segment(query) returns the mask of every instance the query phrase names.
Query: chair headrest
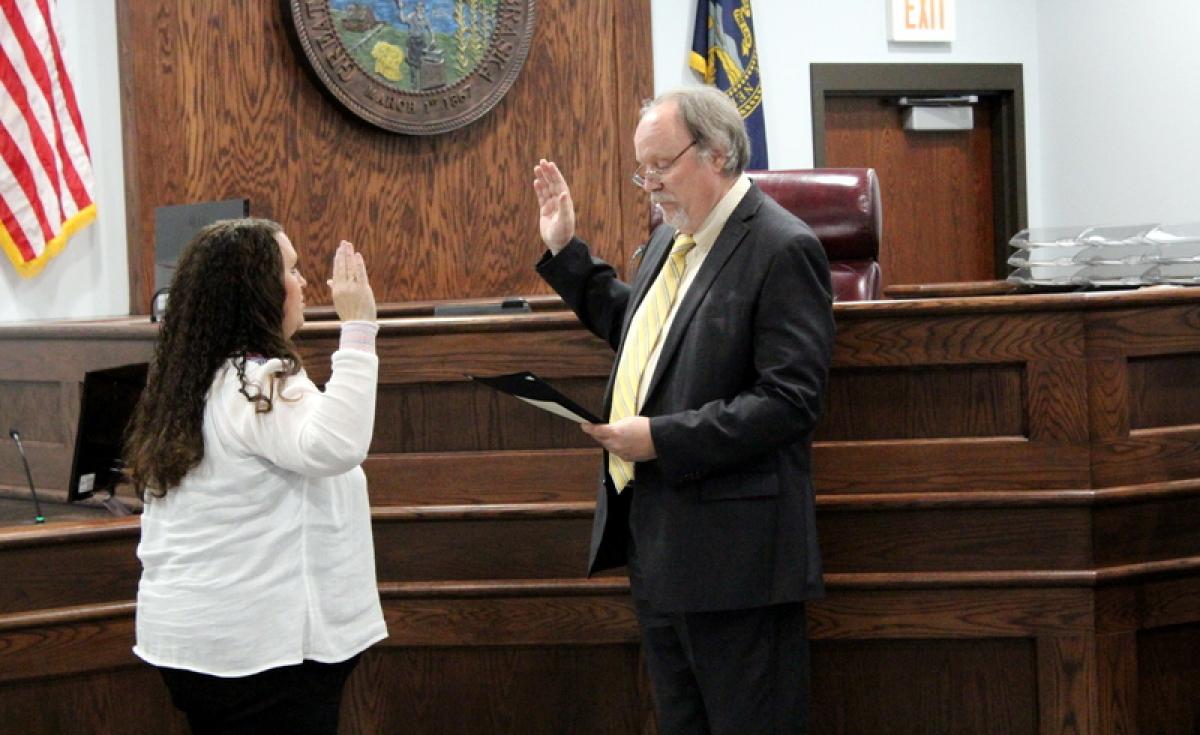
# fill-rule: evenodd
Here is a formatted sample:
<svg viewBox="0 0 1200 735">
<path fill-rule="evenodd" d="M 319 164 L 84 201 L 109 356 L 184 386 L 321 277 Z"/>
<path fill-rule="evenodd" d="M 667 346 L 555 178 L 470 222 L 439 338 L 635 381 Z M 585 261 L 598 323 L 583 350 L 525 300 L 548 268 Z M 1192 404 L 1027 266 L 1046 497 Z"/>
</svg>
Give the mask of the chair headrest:
<svg viewBox="0 0 1200 735">
<path fill-rule="evenodd" d="M 882 209 L 878 180 L 873 168 L 823 168 L 768 171 L 746 171 L 748 175 L 762 191 L 809 225 L 820 240 L 830 261 L 865 259 L 878 259 L 882 229 Z M 651 206 L 650 232 L 661 222 L 661 210 Z"/>
<path fill-rule="evenodd" d="M 878 258 L 882 229 L 882 210 L 878 180 L 874 168 L 823 168 L 770 171 L 748 171 L 748 175 L 762 191 L 810 226 L 821 242 L 830 261 Z"/>
</svg>

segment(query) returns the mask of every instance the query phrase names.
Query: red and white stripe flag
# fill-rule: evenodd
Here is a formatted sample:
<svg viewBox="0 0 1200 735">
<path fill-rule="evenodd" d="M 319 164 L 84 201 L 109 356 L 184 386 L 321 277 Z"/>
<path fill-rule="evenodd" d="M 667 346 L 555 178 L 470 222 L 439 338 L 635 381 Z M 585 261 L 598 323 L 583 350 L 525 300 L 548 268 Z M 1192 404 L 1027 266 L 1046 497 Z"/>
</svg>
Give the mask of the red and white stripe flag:
<svg viewBox="0 0 1200 735">
<path fill-rule="evenodd" d="M 95 218 L 94 183 L 85 133 L 72 85 L 63 60 L 61 34 L 54 0 L 0 0 L 0 139 L 0 245 L 23 277 L 34 276 L 63 249 L 69 236 Z"/>
</svg>

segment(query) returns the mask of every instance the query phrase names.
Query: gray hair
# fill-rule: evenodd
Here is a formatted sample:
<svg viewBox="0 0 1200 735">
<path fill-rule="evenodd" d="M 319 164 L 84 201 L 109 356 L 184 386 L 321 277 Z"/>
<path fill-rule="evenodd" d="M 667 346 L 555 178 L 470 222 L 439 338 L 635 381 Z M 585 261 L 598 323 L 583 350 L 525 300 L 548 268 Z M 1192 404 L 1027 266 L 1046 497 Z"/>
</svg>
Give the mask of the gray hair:
<svg viewBox="0 0 1200 735">
<path fill-rule="evenodd" d="M 723 92 L 711 86 L 689 87 L 669 91 L 644 104 L 641 115 L 672 101 L 677 105 L 680 119 L 702 154 L 710 157 L 717 152 L 727 155 L 723 170 L 726 175 L 738 175 L 744 171 L 750 160 L 750 143 L 744 122 L 734 102 Z"/>
</svg>

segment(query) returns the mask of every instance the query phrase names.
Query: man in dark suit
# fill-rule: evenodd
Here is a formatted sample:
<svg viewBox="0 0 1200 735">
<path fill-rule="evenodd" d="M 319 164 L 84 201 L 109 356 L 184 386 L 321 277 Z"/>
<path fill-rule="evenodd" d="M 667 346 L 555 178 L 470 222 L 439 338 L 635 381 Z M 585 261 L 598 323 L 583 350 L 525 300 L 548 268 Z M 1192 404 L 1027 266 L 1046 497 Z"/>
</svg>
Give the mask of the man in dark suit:
<svg viewBox="0 0 1200 735">
<path fill-rule="evenodd" d="M 633 180 L 662 208 L 664 223 L 650 236 L 636 277 L 627 286 L 575 236 L 574 207 L 567 184 L 554 163 L 543 160 L 534 168 L 542 238 L 549 250 L 536 267 L 588 327 L 618 351 L 606 398 L 607 424 L 583 427 L 605 450 L 591 546 L 590 572 L 627 564 L 662 733 L 790 733 L 807 731 L 808 667 L 804 601 L 823 594 L 810 471 L 811 438 L 826 381 L 834 331 L 830 275 L 823 250 L 810 228 L 761 193 L 744 174 L 750 146 L 739 112 L 725 95 L 713 88 L 694 88 L 665 94 L 647 105 L 633 137 L 639 166 Z"/>
</svg>

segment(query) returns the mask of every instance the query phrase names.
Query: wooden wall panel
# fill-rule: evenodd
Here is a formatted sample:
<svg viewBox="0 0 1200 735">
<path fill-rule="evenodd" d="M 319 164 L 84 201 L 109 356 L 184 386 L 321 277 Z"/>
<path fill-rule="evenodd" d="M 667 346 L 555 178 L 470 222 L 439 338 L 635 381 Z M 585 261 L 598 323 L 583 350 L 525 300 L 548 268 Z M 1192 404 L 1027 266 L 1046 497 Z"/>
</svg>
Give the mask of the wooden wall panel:
<svg viewBox="0 0 1200 735">
<path fill-rule="evenodd" d="M 69 472 L 73 449 L 74 425 L 78 412 L 79 388 L 77 384 L 63 384 L 58 382 L 0 379 L 0 424 L 4 432 L 4 441 L 0 443 L 0 485 L 20 487 L 28 484 L 18 450 L 8 434 L 10 429 L 17 429 L 30 463 L 30 469 L 35 486 L 50 486 L 60 484 Z"/>
<path fill-rule="evenodd" d="M 1140 727 L 1138 732 L 1165 735 L 1193 735 L 1200 731 L 1200 625 L 1190 624 L 1139 633 L 1138 638 L 1137 672 L 1139 680 L 1137 717 Z"/>
<path fill-rule="evenodd" d="M 1183 557 L 1200 557 L 1200 533 L 1197 522 L 1200 517 L 1200 497 L 1183 497 L 1176 499 L 1161 499 L 1151 502 L 1123 503 L 1102 508 L 1096 513 L 1095 524 L 1097 562 L 1107 566 L 1128 563 L 1138 560 L 1147 561 Z"/>
<path fill-rule="evenodd" d="M 920 506 L 909 509 L 895 506 L 869 510 L 830 509 L 817 517 L 823 559 L 826 572 L 887 571 L 1077 569 L 1090 565 L 1091 522 L 1084 508 L 1045 508 L 969 509 Z"/>
<path fill-rule="evenodd" d="M 962 439 L 899 441 L 854 441 L 819 443 L 813 459 L 813 472 L 815 485 L 827 493 L 952 492 L 1025 491 L 1054 488 L 1072 489 L 1087 486 L 1088 455 L 1086 446 L 1034 443 L 1021 438 Z M 862 461 L 865 456 L 873 457 L 871 462 Z"/>
<path fill-rule="evenodd" d="M 377 576 L 382 581 L 524 579 L 578 578 L 586 571 L 588 542 L 591 528 L 590 505 L 586 504 L 568 514 L 543 514 L 514 518 L 509 514 L 451 515 L 439 518 L 402 517 L 396 518 L 377 518 L 374 528 Z"/>
<path fill-rule="evenodd" d="M 1138 647 L 1136 633 L 1129 631 L 1116 634 L 1095 636 L 1098 675 L 1097 692 L 1104 694 L 1097 697 L 1097 709 L 1098 731 L 1106 733 L 1137 733 L 1138 687 L 1138 673 L 1137 663 Z"/>
<path fill-rule="evenodd" d="M 1148 377 L 1163 376 L 1172 392 L 1200 341 L 1188 332 L 1200 311 L 1200 292 L 1184 289 L 1143 293 L 934 300 L 837 305 L 838 339 L 822 438 L 814 448 L 817 514 L 828 595 L 808 607 L 814 655 L 813 717 L 822 732 L 1118 733 L 1132 731 L 1182 733 L 1194 730 L 1200 678 L 1192 639 L 1200 616 L 1200 549 L 1192 520 L 1200 514 L 1200 430 L 1188 423 L 1129 429 L 1130 391 L 1141 390 L 1160 418 L 1173 409 Z M 576 428 L 465 381 L 464 373 L 533 367 L 585 402 L 599 401 L 612 353 L 562 312 L 437 320 L 422 314 L 383 321 L 377 446 L 368 461 L 380 591 L 392 636 L 368 652 L 347 693 L 347 731 L 476 732 L 653 732 L 627 580 L 619 569 L 591 579 L 583 577 L 599 451 L 581 440 Z M 0 530 L 0 567 L 8 573 L 0 607 L 0 714 L 25 712 L 16 695 L 58 693 L 30 732 L 55 732 L 93 711 L 132 717 L 149 731 L 176 731 L 163 689 L 151 676 L 141 693 L 152 702 L 143 718 L 98 695 L 72 696 L 54 685 L 71 680 L 81 692 L 108 692 L 141 667 L 131 654 L 137 519 Z M 154 337 L 153 325 L 125 322 L 66 326 L 0 327 L 0 370 L 13 383 L 71 385 L 93 362 L 146 353 Z M 337 326 L 317 321 L 301 330 L 298 343 L 314 377 L 324 381 Z M 58 417 L 29 417 L 39 433 L 68 419 L 61 398 Z M 13 457 L 0 453 L 0 470 L 14 474 Z M 1149 478 L 1114 486 L 1113 478 Z"/>
<path fill-rule="evenodd" d="M 57 534 L 38 533 L 39 528 L 7 529 L 0 536 L 0 553 L 4 558 L 3 576 L 5 593 L 0 597 L 0 615 L 35 609 L 66 607 L 90 603 L 127 601 L 134 597 L 141 566 L 133 552 L 138 536 L 137 518 L 111 521 L 100 535 L 86 532 L 86 522 L 79 527 L 53 527 Z M 84 534 L 77 536 L 82 527 Z"/>
<path fill-rule="evenodd" d="M 1036 648 L 1038 673 L 1037 678 L 1039 704 L 1039 733 L 1046 735 L 1054 733 L 1101 733 L 1096 715 L 1096 710 L 1099 694 L 1096 687 L 1097 671 L 1096 651 L 1093 636 L 1070 635 L 1040 639 Z"/>
<path fill-rule="evenodd" d="M 1083 356 L 1083 326 L 1078 315 L 1049 313 L 995 314 L 984 308 L 960 311 L 946 309 L 939 319 L 925 318 L 936 313 L 937 306 L 929 312 L 918 311 L 910 304 L 885 305 L 869 311 L 859 308 L 845 309 L 839 322 L 833 362 L 835 366 L 882 367 L 1007 363 L 1037 359 L 1079 358 Z M 861 318 L 870 314 L 886 318 Z"/>
<path fill-rule="evenodd" d="M 324 273 L 339 238 L 349 238 L 364 247 L 379 301 L 501 296 L 548 292 L 531 267 L 541 252 L 530 172 L 540 156 L 557 160 L 573 185 L 581 234 L 597 244 L 599 254 L 621 265 L 644 238 L 646 204 L 627 179 L 634 164 L 630 141 L 639 103 L 652 94 L 648 0 L 609 2 L 538 1 L 535 33 L 525 67 L 507 94 L 490 113 L 469 126 L 439 136 L 403 136 L 366 125 L 326 96 L 306 71 L 307 61 L 292 47 L 281 3 L 216 0 L 118 0 L 132 302 L 134 310 L 146 311 L 152 286 L 154 208 L 165 205 L 238 197 L 250 198 L 252 214 L 280 220 L 296 246 L 309 279 L 308 303 L 329 303 Z"/>
<path fill-rule="evenodd" d="M 389 649 L 368 654 L 348 682 L 341 733 L 502 733 L 516 735 L 619 735 L 654 732 L 648 685 L 642 674 L 638 645 L 630 643 L 620 646 L 572 646 L 516 648 Z"/>
<path fill-rule="evenodd" d="M 912 589 L 889 589 L 886 584 L 897 575 L 868 577 L 833 573 L 825 576 L 831 595 L 808 605 L 808 635 L 815 640 L 874 640 L 879 639 L 936 640 L 976 638 L 1024 638 L 1068 635 L 1087 628 L 1092 614 L 1093 602 L 1091 592 L 1085 589 L 1058 587 L 1038 589 L 1005 586 L 989 589 L 980 585 L 983 575 L 972 575 L 978 586 L 968 589 L 936 588 L 932 581 L 940 575 L 921 574 Z M 847 583 L 852 579 L 862 580 L 859 584 Z"/>
<path fill-rule="evenodd" d="M 515 450 L 472 452 L 461 451 L 390 454 L 372 454 L 364 464 L 373 504 L 406 506 L 457 505 L 485 502 L 499 504 L 530 502 L 594 502 L 600 469 L 601 453 L 597 447 L 573 450 Z"/>
<path fill-rule="evenodd" d="M 849 412 L 827 411 L 815 438 L 820 441 L 1020 436 L 1027 436 L 1023 370 L 1021 365 L 969 365 L 965 366 L 915 366 L 909 370 L 845 369 L 835 371 L 826 394 L 826 406 L 842 406 L 860 402 L 891 418 L 888 422 L 864 422 Z"/>
<path fill-rule="evenodd" d="M 1091 357 L 1088 382 L 1093 471 L 1093 482 L 1102 485 L 1123 485 L 1176 480 L 1193 477 L 1200 460 L 1200 428 L 1196 423 L 1200 407 L 1193 394 L 1184 395 L 1188 384 L 1194 382 L 1195 353 L 1200 352 L 1200 308 L 1193 304 L 1179 304 L 1160 309 L 1136 308 L 1097 311 L 1086 316 L 1085 327 Z"/>
<path fill-rule="evenodd" d="M 1032 684 L 1035 661 L 1031 641 L 1014 639 L 961 641 L 915 640 L 814 642 L 812 648 L 812 673 L 811 732 L 827 735 L 857 735 L 867 733 L 886 733 L 890 735 L 927 735 L 931 733 L 970 733 L 974 735 L 1035 735 L 1037 731 L 1038 692 Z M 871 706 L 847 707 L 847 702 L 871 702 Z"/>
<path fill-rule="evenodd" d="M 157 672 L 143 665 L 126 665 L 106 672 L 101 676 L 71 676 L 24 681 L 8 686 L 5 697 L 0 698 L 0 733 L 22 733 L 117 735 L 189 735 L 185 717 L 171 705 L 169 696 Z"/>
<path fill-rule="evenodd" d="M 1195 620 L 1200 613 L 1200 580 L 1192 579 L 1164 579 L 1145 586 L 1138 598 L 1139 621 L 1143 627 L 1152 628 L 1185 625 Z M 1200 662 L 1200 656 L 1193 659 Z"/>
<path fill-rule="evenodd" d="M 1027 365 L 1025 380 L 1028 435 L 1031 440 L 1053 444 L 1082 446 L 1088 439 L 1088 397 L 1084 387 L 1088 364 L 1081 358 L 1066 357 L 1055 359 L 1031 359 Z"/>
<path fill-rule="evenodd" d="M 1168 355 L 1130 359 L 1127 368 L 1129 384 L 1130 408 L 1130 428 L 1137 429 L 1182 425 L 1200 425 L 1200 392 L 1197 388 L 1196 376 L 1200 376 L 1200 356 L 1192 355 Z"/>
<path fill-rule="evenodd" d="M 957 309 L 936 301 L 923 305 L 888 303 L 865 310 L 851 303 L 840 311 L 826 412 L 816 434 L 818 450 L 814 453 L 814 478 L 819 488 L 831 493 L 931 491 L 945 492 L 1084 487 L 1088 484 L 1087 411 L 1088 403 L 1083 319 L 1078 314 L 1054 312 L 992 313 L 985 309 Z"/>
<path fill-rule="evenodd" d="M 467 375 L 492 375 L 529 369 L 546 378 L 608 377 L 614 354 L 602 341 L 579 328 L 577 318 L 559 313 L 537 314 L 522 318 L 502 317 L 420 318 L 382 322 L 378 348 L 381 382 L 391 384 L 462 381 Z M 298 343 L 307 371 L 314 381 L 322 383 L 328 378 L 330 357 L 337 344 L 338 326 L 329 322 L 318 322 L 304 328 Z"/>
<path fill-rule="evenodd" d="M 595 446 L 575 425 L 480 384 L 462 381 L 419 385 L 394 385 L 381 388 L 377 396 L 376 425 L 372 443 L 372 452 L 424 452 L 582 447 Z M 599 413 L 603 404 L 604 383 L 596 379 L 564 379 L 554 381 L 554 385 L 582 405 Z"/>
</svg>

